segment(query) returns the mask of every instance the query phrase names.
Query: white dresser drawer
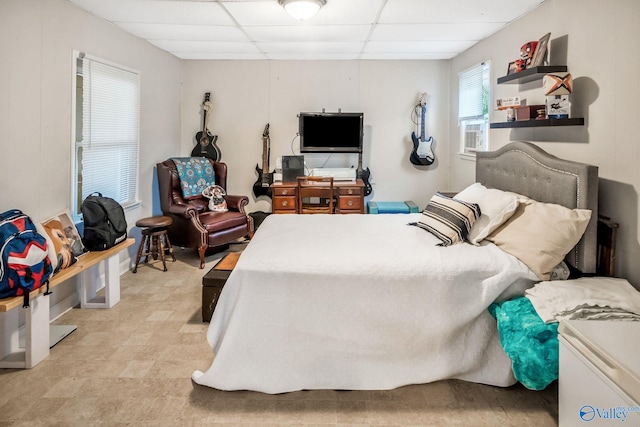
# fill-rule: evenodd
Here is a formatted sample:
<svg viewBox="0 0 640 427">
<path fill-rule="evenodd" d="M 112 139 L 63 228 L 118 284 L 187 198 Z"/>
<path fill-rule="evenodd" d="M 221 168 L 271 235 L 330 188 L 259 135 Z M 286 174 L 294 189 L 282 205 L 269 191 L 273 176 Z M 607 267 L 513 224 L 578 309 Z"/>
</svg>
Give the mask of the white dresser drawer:
<svg viewBox="0 0 640 427">
<path fill-rule="evenodd" d="M 598 321 L 570 321 L 561 323 L 559 330 L 560 352 L 559 381 L 559 427 L 629 425 L 640 426 L 640 382 L 637 369 L 640 361 L 640 323 L 634 322 Z"/>
</svg>

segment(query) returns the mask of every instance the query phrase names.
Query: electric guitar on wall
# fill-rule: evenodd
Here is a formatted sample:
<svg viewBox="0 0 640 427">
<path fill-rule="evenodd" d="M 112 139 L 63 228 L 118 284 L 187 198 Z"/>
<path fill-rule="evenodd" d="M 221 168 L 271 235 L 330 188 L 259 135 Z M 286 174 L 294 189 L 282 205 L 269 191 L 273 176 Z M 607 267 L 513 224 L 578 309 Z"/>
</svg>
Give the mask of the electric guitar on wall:
<svg viewBox="0 0 640 427">
<path fill-rule="evenodd" d="M 362 180 L 365 186 L 364 189 L 364 195 L 367 196 L 372 193 L 372 187 L 369 181 L 371 173 L 368 167 L 363 170 L 362 165 L 362 153 L 358 153 L 358 167 L 356 172 L 357 174 L 357 178 Z"/>
<path fill-rule="evenodd" d="M 197 132 L 195 138 L 197 142 L 191 153 L 191 157 L 205 157 L 218 162 L 221 158 L 221 152 L 219 148 L 216 144 L 217 139 L 217 135 L 212 135 L 208 129 L 208 124 L 209 114 L 211 113 L 212 107 L 210 99 L 210 92 L 206 92 L 205 95 L 203 104 L 203 126 L 202 131 Z"/>
<path fill-rule="evenodd" d="M 427 94 L 423 93 L 419 96 L 419 101 L 415 108 L 418 121 L 418 127 L 420 130 L 420 135 L 416 136 L 416 132 L 412 132 L 411 136 L 413 143 L 413 149 L 410 155 L 410 160 L 412 164 L 420 166 L 427 166 L 433 164 L 435 157 L 432 148 L 433 137 L 426 138 L 425 128 L 426 110 L 426 102 Z"/>
<path fill-rule="evenodd" d="M 256 197 L 265 196 L 271 197 L 271 189 L 270 187 L 273 182 L 273 173 L 269 173 L 269 161 L 270 147 L 269 128 L 269 124 L 267 124 L 264 129 L 262 137 L 263 143 L 262 168 L 256 165 L 256 170 L 259 176 L 253 187 L 253 192 Z"/>
</svg>

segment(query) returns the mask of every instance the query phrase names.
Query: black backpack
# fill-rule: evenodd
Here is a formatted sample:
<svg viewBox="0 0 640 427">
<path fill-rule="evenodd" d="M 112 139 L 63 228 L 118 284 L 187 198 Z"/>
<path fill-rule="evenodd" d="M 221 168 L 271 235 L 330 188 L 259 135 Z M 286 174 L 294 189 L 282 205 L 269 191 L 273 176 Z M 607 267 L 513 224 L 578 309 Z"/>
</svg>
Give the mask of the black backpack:
<svg viewBox="0 0 640 427">
<path fill-rule="evenodd" d="M 108 197 L 103 197 L 101 193 L 93 193 L 85 198 L 81 206 L 81 212 L 83 216 L 84 226 L 84 231 L 82 240 L 86 248 L 92 251 L 99 251 L 108 249 L 123 241 L 127 238 L 127 225 L 123 209 L 121 205 L 113 199 Z"/>
</svg>

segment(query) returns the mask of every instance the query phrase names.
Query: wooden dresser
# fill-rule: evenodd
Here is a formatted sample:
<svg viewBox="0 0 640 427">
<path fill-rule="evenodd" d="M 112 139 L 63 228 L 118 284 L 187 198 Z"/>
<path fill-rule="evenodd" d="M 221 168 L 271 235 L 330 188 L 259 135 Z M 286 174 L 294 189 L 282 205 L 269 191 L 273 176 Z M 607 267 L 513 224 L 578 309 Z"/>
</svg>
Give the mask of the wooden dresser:
<svg viewBox="0 0 640 427">
<path fill-rule="evenodd" d="M 352 213 L 365 214 L 364 193 L 364 182 L 360 179 L 353 181 L 334 181 L 334 191 L 336 199 L 335 206 L 335 214 L 348 214 Z M 276 182 L 271 185 L 272 193 L 272 212 L 276 214 L 295 214 L 297 211 L 297 182 Z"/>
</svg>

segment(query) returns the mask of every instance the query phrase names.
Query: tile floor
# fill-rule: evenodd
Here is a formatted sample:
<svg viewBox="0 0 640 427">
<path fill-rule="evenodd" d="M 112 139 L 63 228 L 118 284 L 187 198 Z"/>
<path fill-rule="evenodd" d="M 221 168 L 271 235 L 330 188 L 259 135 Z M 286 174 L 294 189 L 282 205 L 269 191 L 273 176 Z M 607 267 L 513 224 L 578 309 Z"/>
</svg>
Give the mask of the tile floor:
<svg viewBox="0 0 640 427">
<path fill-rule="evenodd" d="M 193 370 L 206 370 L 213 359 L 205 338 L 208 323 L 203 323 L 201 316 L 201 278 L 224 253 L 208 256 L 205 271 L 197 268 L 198 260 L 195 251 L 176 249 L 177 261 L 168 263 L 168 272 L 162 272 L 157 262 L 139 267 L 137 275 L 127 271 L 121 278 L 121 301 L 110 310 L 73 309 L 54 322 L 58 324 L 76 324 L 78 329 L 53 348 L 49 357 L 31 370 L 0 369 L 0 426 L 116 426 L 120 425 L 187 426 L 460 426 L 557 426 L 557 383 L 540 392 L 529 391 L 520 386 L 498 388 L 453 380 L 405 387 L 389 391 L 307 391 L 275 395 L 247 392 L 223 392 L 192 384 L 190 377 Z M 230 250 L 241 250 L 243 245 L 232 245 Z"/>
</svg>

